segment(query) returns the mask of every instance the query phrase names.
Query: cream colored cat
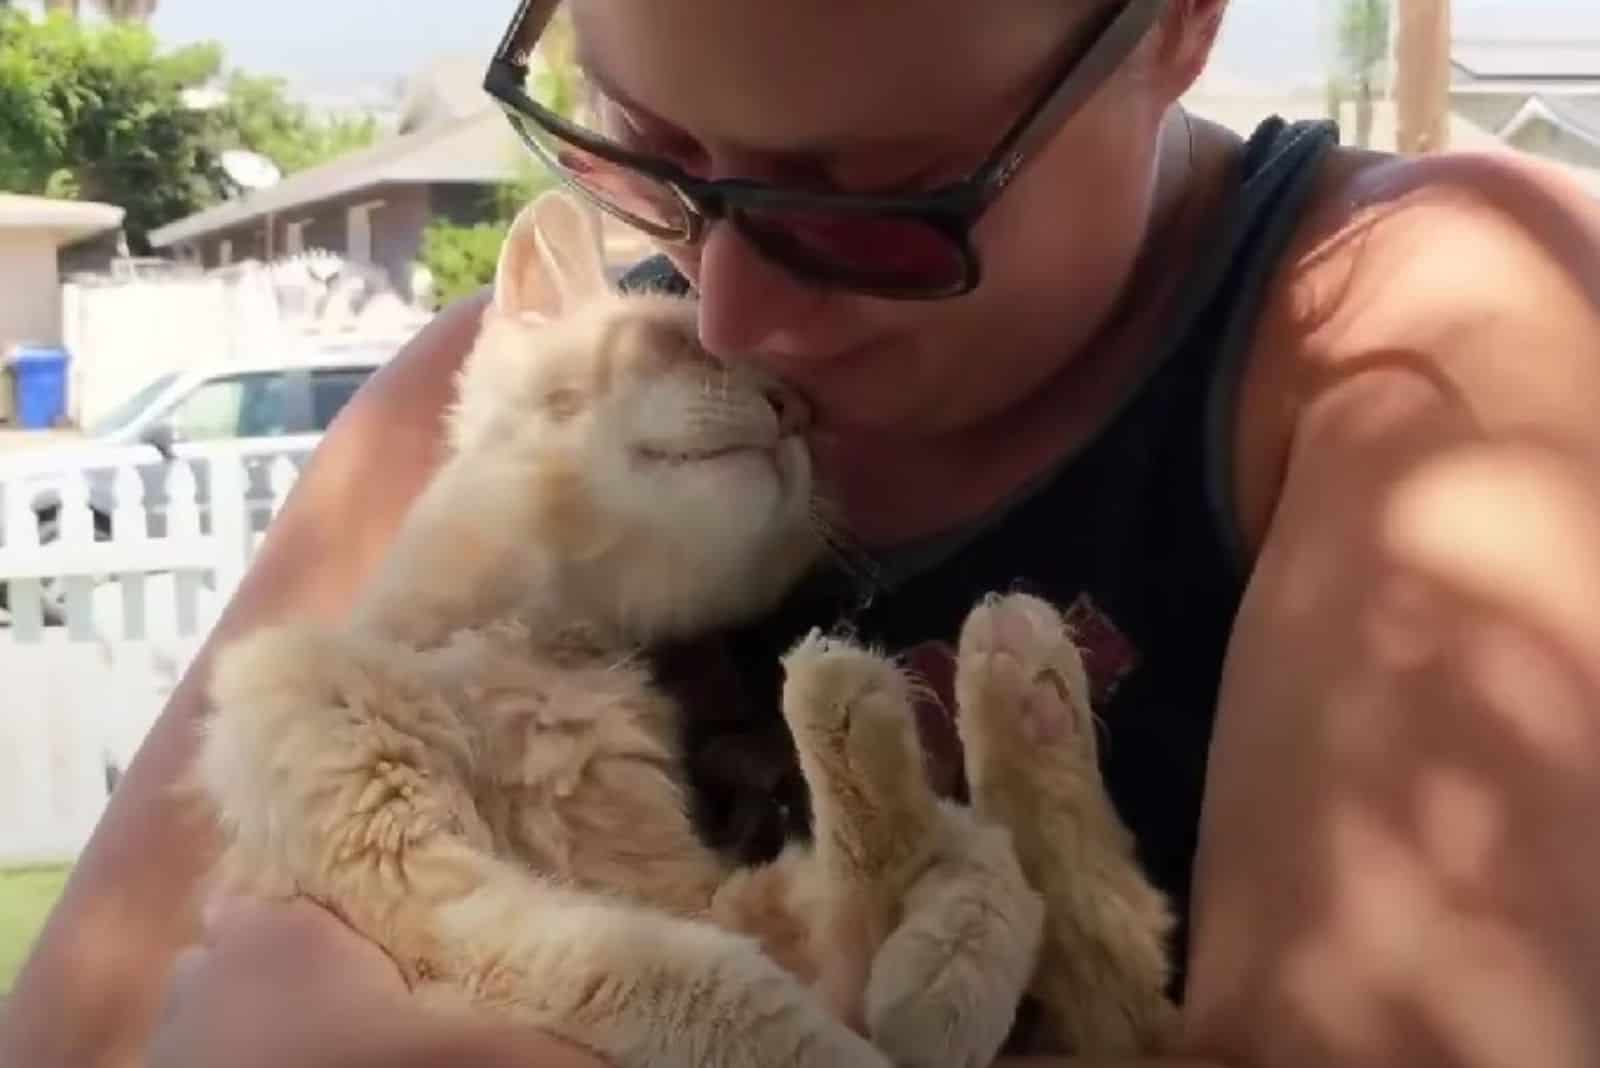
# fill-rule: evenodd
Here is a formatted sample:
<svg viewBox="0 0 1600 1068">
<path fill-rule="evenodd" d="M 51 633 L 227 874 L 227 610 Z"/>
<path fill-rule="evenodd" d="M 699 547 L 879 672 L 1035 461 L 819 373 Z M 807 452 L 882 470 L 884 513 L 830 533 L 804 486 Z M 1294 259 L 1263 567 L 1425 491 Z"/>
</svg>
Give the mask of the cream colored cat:
<svg viewBox="0 0 1600 1068">
<path fill-rule="evenodd" d="M 1075 649 L 1048 607 L 1013 597 L 979 606 L 962 638 L 961 692 L 972 809 L 936 800 L 926 781 L 911 715 L 911 683 L 892 661 L 848 642 L 813 635 L 788 654 L 782 704 L 813 799 L 814 847 L 792 847 L 770 866 L 741 870 L 704 847 L 691 826 L 676 739 L 680 710 L 653 684 L 637 650 L 738 622 L 766 610 L 819 556 L 808 456 L 789 419 L 795 403 L 772 384 L 717 364 L 696 345 L 692 304 L 666 296 L 618 296 L 606 286 L 589 217 L 562 195 L 546 195 L 523 213 L 506 241 L 494 294 L 450 419 L 450 455 L 409 516 L 380 572 L 345 625 L 288 624 L 248 636 L 219 655 L 198 772 L 226 831 L 219 877 L 251 892 L 315 897 L 387 949 L 421 995 L 502 1010 L 595 1050 L 619 1066 L 988 1065 L 1004 1038 L 1025 987 L 1041 994 L 1053 1042 L 1145 1044 L 1159 1008 L 1161 914 L 1147 899 L 1094 772 Z M 1036 686 L 1077 670 L 1060 745 L 1038 754 Z M 1107 908 L 1102 870 L 1122 873 L 1111 888 L 1132 907 Z M 1047 923 L 1037 886 L 1068 905 Z"/>
</svg>

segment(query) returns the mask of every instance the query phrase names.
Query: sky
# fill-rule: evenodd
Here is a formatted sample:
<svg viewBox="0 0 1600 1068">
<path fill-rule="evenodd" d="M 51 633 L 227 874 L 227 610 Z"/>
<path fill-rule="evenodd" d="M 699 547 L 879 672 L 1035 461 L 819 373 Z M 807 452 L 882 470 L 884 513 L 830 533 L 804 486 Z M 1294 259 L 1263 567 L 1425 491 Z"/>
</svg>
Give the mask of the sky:
<svg viewBox="0 0 1600 1068">
<path fill-rule="evenodd" d="M 442 8 L 430 0 L 162 0 L 152 26 L 169 42 L 216 39 L 225 46 L 231 64 L 258 71 L 282 74 L 302 86 L 336 89 L 390 82 L 442 52 L 488 55 L 511 14 L 515 0 L 453 0 Z M 1323 25 L 1333 0 L 1232 0 L 1214 64 L 1231 78 L 1265 86 L 1319 83 L 1326 49 Z M 1458 33 L 1501 35 L 1545 32 L 1564 37 L 1600 40 L 1600 3 L 1595 0 L 1453 0 Z"/>
</svg>

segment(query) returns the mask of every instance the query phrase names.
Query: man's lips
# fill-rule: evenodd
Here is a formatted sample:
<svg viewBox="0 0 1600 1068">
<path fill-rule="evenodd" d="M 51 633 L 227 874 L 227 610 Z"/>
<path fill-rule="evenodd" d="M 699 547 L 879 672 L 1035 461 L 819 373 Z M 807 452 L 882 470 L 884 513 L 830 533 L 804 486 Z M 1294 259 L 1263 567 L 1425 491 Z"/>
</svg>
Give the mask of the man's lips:
<svg viewBox="0 0 1600 1068">
<path fill-rule="evenodd" d="M 865 362 L 884 349 L 886 342 L 880 338 L 842 347 L 810 349 L 802 352 L 790 351 L 761 352 L 752 357 L 763 365 L 779 373 L 783 378 L 804 383 Z"/>
</svg>

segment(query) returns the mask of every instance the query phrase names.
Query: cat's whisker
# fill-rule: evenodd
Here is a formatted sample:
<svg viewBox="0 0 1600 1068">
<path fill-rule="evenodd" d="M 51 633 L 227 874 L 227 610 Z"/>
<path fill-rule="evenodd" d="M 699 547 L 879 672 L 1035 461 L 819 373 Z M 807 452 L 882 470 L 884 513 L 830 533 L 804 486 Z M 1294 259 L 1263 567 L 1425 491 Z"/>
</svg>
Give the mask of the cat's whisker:
<svg viewBox="0 0 1600 1068">
<path fill-rule="evenodd" d="M 618 651 L 616 658 L 606 665 L 605 670 L 614 673 L 630 670 L 639 666 L 645 660 L 645 651 L 638 647 Z"/>
<path fill-rule="evenodd" d="M 817 497 L 812 498 L 809 512 L 810 520 L 830 558 L 838 565 L 841 571 L 857 585 L 869 591 L 877 589 L 882 583 L 883 569 L 872 557 L 844 528 L 825 501 Z"/>
</svg>

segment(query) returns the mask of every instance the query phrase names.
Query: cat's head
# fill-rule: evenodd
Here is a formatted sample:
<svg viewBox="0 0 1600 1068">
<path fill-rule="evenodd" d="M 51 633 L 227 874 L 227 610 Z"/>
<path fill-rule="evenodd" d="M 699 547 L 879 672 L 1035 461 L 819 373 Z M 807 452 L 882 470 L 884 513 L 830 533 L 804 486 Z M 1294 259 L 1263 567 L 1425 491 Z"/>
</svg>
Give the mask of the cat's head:
<svg viewBox="0 0 1600 1068">
<path fill-rule="evenodd" d="M 547 193 L 525 208 L 507 234 L 479 340 L 464 368 L 451 426 L 453 446 L 462 458 L 492 467 L 494 482 L 526 497 L 532 509 L 507 511 L 525 516 L 549 567 L 539 581 L 560 583 L 560 600 L 645 640 L 684 636 L 740 621 L 769 608 L 818 557 L 823 543 L 814 516 L 812 467 L 803 435 L 804 407 L 796 396 L 749 368 L 726 365 L 698 345 L 695 304 L 666 294 L 620 294 L 606 277 L 595 216 L 565 193 Z"/>
</svg>

